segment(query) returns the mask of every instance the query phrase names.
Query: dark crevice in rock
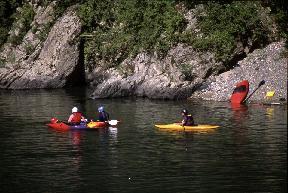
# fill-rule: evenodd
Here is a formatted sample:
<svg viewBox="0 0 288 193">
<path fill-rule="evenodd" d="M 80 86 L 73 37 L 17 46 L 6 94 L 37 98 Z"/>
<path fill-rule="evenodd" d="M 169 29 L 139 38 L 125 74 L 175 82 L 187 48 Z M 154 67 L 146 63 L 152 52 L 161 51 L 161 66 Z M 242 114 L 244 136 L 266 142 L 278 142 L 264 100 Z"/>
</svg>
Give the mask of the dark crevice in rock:
<svg viewBox="0 0 288 193">
<path fill-rule="evenodd" d="M 209 68 L 206 73 L 204 79 L 206 79 L 210 76 L 212 75 L 213 71 L 213 69 L 211 68 Z"/>
<path fill-rule="evenodd" d="M 246 53 L 244 52 L 242 52 L 242 53 L 234 55 L 232 59 L 225 65 L 225 69 L 221 69 L 218 74 L 220 74 L 235 68 L 236 67 L 240 66 L 239 65 L 238 62 L 243 60 L 243 59 L 247 57 Z"/>
<path fill-rule="evenodd" d="M 76 66 L 75 67 L 73 72 L 67 77 L 67 81 L 65 87 L 80 86 L 84 86 L 86 85 L 85 74 L 84 57 L 84 40 L 80 39 L 79 48 L 79 59 Z"/>
</svg>

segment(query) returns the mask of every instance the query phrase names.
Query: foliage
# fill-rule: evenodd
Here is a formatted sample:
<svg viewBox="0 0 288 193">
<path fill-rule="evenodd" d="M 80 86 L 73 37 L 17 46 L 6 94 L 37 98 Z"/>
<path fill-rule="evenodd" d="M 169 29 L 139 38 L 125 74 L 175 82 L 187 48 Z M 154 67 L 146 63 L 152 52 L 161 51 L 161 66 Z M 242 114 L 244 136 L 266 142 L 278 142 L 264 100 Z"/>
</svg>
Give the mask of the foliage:
<svg viewBox="0 0 288 193">
<path fill-rule="evenodd" d="M 14 64 L 16 61 L 16 56 L 14 52 L 10 54 L 9 53 L 7 60 L 6 58 L 6 62 Z"/>
<path fill-rule="evenodd" d="M 193 66 L 191 64 L 185 63 L 183 63 L 179 65 L 181 71 L 184 76 L 184 80 L 188 81 L 192 81 L 194 78 L 193 74 L 192 73 Z"/>
<path fill-rule="evenodd" d="M 10 36 L 8 40 L 11 43 L 15 45 L 20 44 L 22 40 L 26 33 L 30 30 L 31 26 L 30 25 L 32 22 L 35 15 L 35 13 L 32 6 L 29 4 L 24 4 L 21 9 L 20 11 L 16 12 L 13 16 L 15 21 L 13 27 L 12 25 L 12 29 L 16 30 L 20 30 L 19 31 L 17 34 L 15 33 Z"/>
<path fill-rule="evenodd" d="M 39 39 L 39 40 L 43 42 L 47 37 L 49 33 L 49 30 L 50 32 L 52 25 L 53 27 L 54 22 L 52 21 L 53 22 L 49 22 L 42 25 L 44 26 L 41 26 L 41 28 L 38 34 L 36 34 Z M 32 31 L 33 33 L 33 29 L 32 27 Z"/>
<path fill-rule="evenodd" d="M 268 7 L 270 7 L 272 16 L 274 16 L 275 19 L 280 29 L 280 35 L 285 38 L 288 39 L 288 27 L 287 23 L 288 19 L 288 11 L 287 2 L 284 0 L 267 0 L 262 2 L 263 6 Z M 288 46 L 287 42 L 286 41 L 286 46 Z"/>
<path fill-rule="evenodd" d="M 103 60 L 109 63 L 117 64 L 122 61 L 125 57 L 135 55 L 141 51 L 165 53 L 171 46 L 177 42 L 177 32 L 180 33 L 184 26 L 184 18 L 175 10 L 175 1 L 159 0 L 107 0 L 103 1 L 97 0 L 88 0 L 80 6 L 79 13 L 84 25 L 84 31 L 93 34 L 93 38 L 86 41 L 85 50 L 85 56 L 86 62 L 93 60 Z"/>
<path fill-rule="evenodd" d="M 267 41 L 269 33 L 265 27 L 262 23 L 258 15 L 258 10 L 259 2 L 245 1 L 234 1 L 231 3 L 224 3 L 208 2 L 205 7 L 206 13 L 201 15 L 201 14 L 198 15 L 199 27 L 202 33 L 202 36 L 195 36 L 196 38 L 191 42 L 194 47 L 200 50 L 210 50 L 215 53 L 218 60 L 226 61 L 236 47 L 237 40 L 247 45 L 248 43 L 248 39 L 251 39 L 253 43 L 259 45 L 261 48 L 261 45 L 265 45 L 268 41 Z"/>
<path fill-rule="evenodd" d="M 12 18 L 13 13 L 15 13 L 17 7 L 20 6 L 22 1 L 20 0 L 0 0 L 0 47 L 5 43 L 8 36 L 8 33 L 14 20 L 13 16 Z"/>
<path fill-rule="evenodd" d="M 61 0 L 57 1 L 57 2 L 55 10 L 55 14 L 56 18 L 61 16 L 67 8 L 78 3 L 80 3 L 83 1 L 81 0 Z M 50 0 L 52 2 L 54 0 Z M 46 0 L 46 1 L 50 1 L 48 0 Z"/>
<path fill-rule="evenodd" d="M 5 66 L 6 60 L 0 57 L 0 68 Z"/>
<path fill-rule="evenodd" d="M 250 39 L 256 47 L 261 47 L 268 43 L 269 31 L 260 20 L 259 13 L 260 1 L 210 1 L 166 0 L 106 0 L 102 1 L 98 0 L 87 0 L 80 5 L 79 14 L 84 25 L 84 32 L 92 34 L 92 38 L 87 39 L 85 46 L 85 58 L 86 62 L 91 64 L 95 61 L 103 60 L 110 66 L 116 65 L 128 56 L 134 56 L 139 52 L 144 51 L 152 53 L 165 54 L 169 48 L 179 42 L 186 43 L 202 51 L 210 51 L 216 54 L 218 60 L 227 61 L 235 49 L 238 41 L 241 41 L 245 46 L 249 44 Z M 181 11 L 177 10 L 177 6 L 182 3 L 189 8 L 193 8 L 200 3 L 204 4 L 206 13 L 197 15 L 198 23 L 198 27 L 201 31 L 200 35 L 192 31 L 184 31 L 186 23 Z M 280 16 L 278 11 L 278 21 L 286 19 L 285 15 Z"/>
<path fill-rule="evenodd" d="M 25 47 L 24 48 L 27 55 L 28 55 L 32 54 L 35 49 L 33 45 L 29 42 L 26 42 Z"/>
</svg>

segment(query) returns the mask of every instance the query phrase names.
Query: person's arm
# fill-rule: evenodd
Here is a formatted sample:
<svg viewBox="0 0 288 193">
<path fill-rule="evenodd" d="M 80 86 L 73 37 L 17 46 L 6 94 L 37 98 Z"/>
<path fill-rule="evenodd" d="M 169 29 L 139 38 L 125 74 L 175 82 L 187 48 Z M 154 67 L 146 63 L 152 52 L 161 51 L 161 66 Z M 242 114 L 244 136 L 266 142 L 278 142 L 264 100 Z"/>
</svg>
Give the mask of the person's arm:
<svg viewBox="0 0 288 193">
<path fill-rule="evenodd" d="M 183 119 L 180 125 L 184 126 L 185 122 L 184 119 Z"/>
<path fill-rule="evenodd" d="M 71 114 L 68 120 L 68 123 L 71 123 L 72 120 L 74 115 L 72 114 Z"/>
<path fill-rule="evenodd" d="M 187 122 L 187 117 L 183 117 L 182 124 L 183 127 Z"/>
<path fill-rule="evenodd" d="M 81 122 L 87 122 L 87 120 L 84 116 L 82 112 L 81 114 Z"/>
</svg>

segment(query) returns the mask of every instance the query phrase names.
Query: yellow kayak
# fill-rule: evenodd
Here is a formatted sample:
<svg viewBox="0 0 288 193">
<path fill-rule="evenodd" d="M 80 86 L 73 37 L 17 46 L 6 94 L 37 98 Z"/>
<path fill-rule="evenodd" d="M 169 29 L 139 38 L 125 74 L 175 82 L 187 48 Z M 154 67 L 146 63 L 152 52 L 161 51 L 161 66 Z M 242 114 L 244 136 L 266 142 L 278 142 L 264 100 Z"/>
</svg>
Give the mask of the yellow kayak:
<svg viewBox="0 0 288 193">
<path fill-rule="evenodd" d="M 172 123 L 174 124 L 159 125 L 155 125 L 155 127 L 165 130 L 180 131 L 205 131 L 218 128 L 219 127 L 221 126 L 213 125 L 204 125 L 204 124 L 202 125 L 198 124 L 200 125 L 190 126 L 183 126 L 178 123 Z"/>
</svg>

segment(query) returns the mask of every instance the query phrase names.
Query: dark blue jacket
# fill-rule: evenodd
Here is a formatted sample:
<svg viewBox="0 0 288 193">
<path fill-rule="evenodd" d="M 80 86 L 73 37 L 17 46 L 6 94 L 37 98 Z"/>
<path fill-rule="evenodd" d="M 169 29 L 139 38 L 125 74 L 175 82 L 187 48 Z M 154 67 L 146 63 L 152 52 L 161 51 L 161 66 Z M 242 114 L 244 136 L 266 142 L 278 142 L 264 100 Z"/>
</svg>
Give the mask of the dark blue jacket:
<svg viewBox="0 0 288 193">
<path fill-rule="evenodd" d="M 190 115 L 184 115 L 183 118 L 184 124 L 182 125 L 187 126 L 193 126 L 194 124 L 194 120 L 192 116 L 193 115 L 188 114 Z"/>
<path fill-rule="evenodd" d="M 102 122 L 107 121 L 109 121 L 109 114 L 107 112 L 103 111 L 104 112 L 99 112 L 98 116 L 98 120 Z"/>
</svg>

